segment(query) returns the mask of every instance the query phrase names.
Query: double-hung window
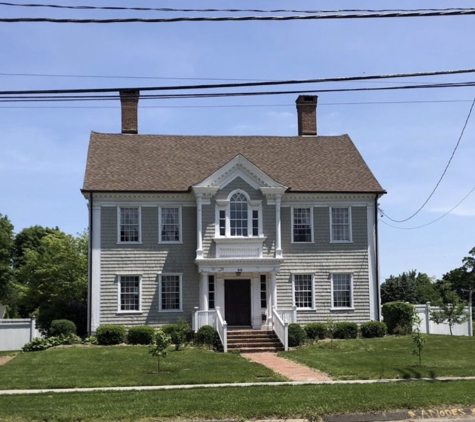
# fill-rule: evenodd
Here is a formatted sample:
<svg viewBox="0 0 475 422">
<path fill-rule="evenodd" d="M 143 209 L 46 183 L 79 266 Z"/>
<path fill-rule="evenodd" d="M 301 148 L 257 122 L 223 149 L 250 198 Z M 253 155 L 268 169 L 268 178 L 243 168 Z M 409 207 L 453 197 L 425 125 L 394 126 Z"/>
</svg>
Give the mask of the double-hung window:
<svg viewBox="0 0 475 422">
<path fill-rule="evenodd" d="M 230 205 L 229 203 L 230 211 L 230 236 L 248 236 L 249 215 L 248 214 L 248 200 L 244 194 L 240 192 L 236 192 L 230 199 Z"/>
<path fill-rule="evenodd" d="M 133 276 L 118 276 L 118 312 L 141 312 L 141 280 L 139 275 L 135 275 Z"/>
<path fill-rule="evenodd" d="M 159 207 L 159 239 L 160 243 L 177 243 L 181 242 L 181 207 Z"/>
<path fill-rule="evenodd" d="M 331 242 L 352 242 L 351 227 L 351 208 L 347 207 L 330 207 L 331 233 Z"/>
<path fill-rule="evenodd" d="M 294 243 L 301 242 L 313 242 L 313 208 L 302 208 L 292 207 L 292 240 Z"/>
<path fill-rule="evenodd" d="M 292 274 L 293 288 L 293 304 L 298 308 L 303 308 L 310 309 L 314 308 L 314 279 L 313 274 Z"/>
<path fill-rule="evenodd" d="M 337 309 L 352 308 L 353 306 L 352 278 L 352 273 L 331 273 L 332 289 L 332 308 Z"/>
<path fill-rule="evenodd" d="M 182 311 L 182 278 L 181 274 L 161 274 L 159 277 L 159 311 L 167 312 L 168 311 Z"/>
<path fill-rule="evenodd" d="M 118 243 L 141 243 L 141 211 L 140 207 L 118 207 Z"/>
</svg>

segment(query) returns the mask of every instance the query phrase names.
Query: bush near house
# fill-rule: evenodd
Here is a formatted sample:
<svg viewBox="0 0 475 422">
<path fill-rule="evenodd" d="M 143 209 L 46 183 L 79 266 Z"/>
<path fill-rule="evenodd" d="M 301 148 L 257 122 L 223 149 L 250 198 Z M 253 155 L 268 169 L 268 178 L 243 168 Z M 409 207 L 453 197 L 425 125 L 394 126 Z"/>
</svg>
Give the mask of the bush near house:
<svg viewBox="0 0 475 422">
<path fill-rule="evenodd" d="M 127 335 L 127 343 L 135 345 L 148 345 L 154 342 L 155 331 L 154 327 L 145 325 L 141 325 L 139 326 L 134 326 L 129 329 Z"/>
<path fill-rule="evenodd" d="M 319 339 L 324 339 L 327 335 L 327 328 L 325 323 L 315 322 L 314 323 L 310 323 L 305 326 L 304 328 L 307 338 L 312 340 Z"/>
<path fill-rule="evenodd" d="M 335 325 L 335 329 L 333 333 L 333 338 L 338 339 L 353 339 L 357 338 L 358 331 L 358 327 L 356 323 L 350 322 L 337 322 Z"/>
<path fill-rule="evenodd" d="M 361 335 L 364 338 L 369 338 L 384 337 L 387 332 L 387 328 L 385 322 L 375 321 L 370 321 L 365 323 L 362 323 L 360 327 Z"/>
<path fill-rule="evenodd" d="M 173 324 L 167 324 L 161 327 L 161 330 L 170 336 L 171 342 L 175 346 L 175 350 L 179 350 L 182 345 L 186 342 L 189 336 L 191 330 L 190 326 L 184 318 L 178 318 L 177 322 Z"/>
<path fill-rule="evenodd" d="M 97 339 L 99 345 L 110 345 L 119 344 L 125 342 L 126 336 L 126 331 L 124 325 L 119 325 L 106 324 L 98 326 L 96 331 L 96 335 Z"/>
<path fill-rule="evenodd" d="M 295 323 L 291 323 L 288 327 L 288 346 L 291 347 L 297 347 L 304 343 L 307 336 L 306 335 L 305 331 L 299 324 Z"/>
<path fill-rule="evenodd" d="M 197 341 L 198 345 L 204 345 L 213 346 L 215 343 L 218 335 L 216 330 L 212 326 L 208 325 L 204 325 L 198 329 L 197 334 Z"/>
<path fill-rule="evenodd" d="M 385 303 L 382 307 L 382 315 L 389 334 L 395 334 L 404 335 L 412 333 L 412 326 L 414 311 L 414 306 L 406 302 L 397 301 Z"/>
<path fill-rule="evenodd" d="M 67 336 L 71 334 L 76 334 L 76 326 L 74 322 L 66 319 L 58 319 L 52 321 L 48 331 L 48 337 L 55 336 L 63 335 Z"/>
</svg>

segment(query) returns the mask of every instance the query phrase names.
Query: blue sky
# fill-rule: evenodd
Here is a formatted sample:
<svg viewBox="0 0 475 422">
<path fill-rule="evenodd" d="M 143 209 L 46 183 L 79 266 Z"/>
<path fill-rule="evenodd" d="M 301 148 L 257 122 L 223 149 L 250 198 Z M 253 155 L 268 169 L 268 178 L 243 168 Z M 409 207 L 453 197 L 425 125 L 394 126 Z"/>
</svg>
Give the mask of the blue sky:
<svg viewBox="0 0 475 422">
<path fill-rule="evenodd" d="M 203 82 L 200 78 L 270 80 L 419 72 L 441 70 L 475 68 L 475 16 L 449 17 L 271 22 L 249 22 L 83 25 L 36 23 L 0 23 L 0 90 L 160 86 Z M 474 87 L 468 88 L 348 93 L 320 93 L 317 112 L 318 134 L 325 135 L 348 133 L 381 184 L 389 192 L 380 201 L 380 207 L 393 219 L 403 219 L 414 213 L 430 194 L 444 169 L 459 137 L 475 95 Z M 120 132 L 120 110 L 118 101 L 82 103 L 0 103 L 0 213 L 7 214 L 17 230 L 33 225 L 56 226 L 72 235 L 87 227 L 87 203 L 80 193 L 90 131 Z M 405 224 L 396 224 L 383 217 L 379 225 L 381 281 L 390 275 L 413 269 L 438 277 L 461 265 L 461 260 L 475 244 L 475 192 L 449 214 L 434 223 L 418 229 L 408 229 L 432 222 L 454 207 L 474 187 L 475 121 L 475 115 L 470 120 L 450 167 L 435 194 L 419 214 Z M 296 135 L 295 94 L 274 96 L 212 99 L 141 101 L 139 105 L 139 133 L 234 135 Z M 330 9 L 423 8 L 429 6 L 423 1 L 359 1 L 356 6 L 354 1 L 203 1 L 198 3 L 201 8 L 259 8 Z M 158 17 L 164 14 L 139 12 L 102 12 L 15 8 L 0 5 L 0 15 L 5 17 L 28 16 L 84 18 L 93 17 Z M 393 85 L 413 83 L 470 81 L 475 77 L 468 74 L 382 82 L 355 82 L 345 87 Z M 153 7 L 197 7 L 196 1 L 161 1 Z M 336 84 L 304 85 L 303 89 L 344 87 Z M 432 0 L 430 8 L 450 8 L 449 2 Z M 94 4 L 86 1 L 73 0 L 60 2 L 69 5 Z M 150 7 L 150 1 L 136 0 L 134 6 Z M 459 1 L 456 7 L 473 7 L 472 1 Z M 130 2 L 115 0 L 107 5 L 128 6 Z M 17 74 L 36 74 L 57 76 L 23 76 Z"/>
</svg>

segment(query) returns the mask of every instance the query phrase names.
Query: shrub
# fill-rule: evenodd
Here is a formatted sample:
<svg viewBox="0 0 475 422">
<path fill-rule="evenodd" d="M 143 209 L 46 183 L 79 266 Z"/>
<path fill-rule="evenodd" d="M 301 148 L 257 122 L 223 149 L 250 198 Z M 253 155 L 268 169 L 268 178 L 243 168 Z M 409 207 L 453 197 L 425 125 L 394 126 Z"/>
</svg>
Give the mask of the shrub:
<svg viewBox="0 0 475 422">
<path fill-rule="evenodd" d="M 110 345 L 119 344 L 124 342 L 126 337 L 126 331 L 124 325 L 119 325 L 105 324 L 99 326 L 96 331 L 96 335 L 98 344 L 103 345 Z"/>
<path fill-rule="evenodd" d="M 414 310 L 414 306 L 406 302 L 397 301 L 385 303 L 382 307 L 382 314 L 389 334 L 410 334 L 412 331 L 412 325 Z"/>
<path fill-rule="evenodd" d="M 71 333 L 72 334 L 66 335 L 53 336 L 46 338 L 35 338 L 31 341 L 25 344 L 22 349 L 25 352 L 39 351 L 47 349 L 55 346 L 62 345 L 66 345 L 77 344 L 81 343 L 81 339 L 75 334 Z"/>
<path fill-rule="evenodd" d="M 197 341 L 199 345 L 204 345 L 213 346 L 215 343 L 217 339 L 217 333 L 213 326 L 207 325 L 203 325 L 205 326 L 200 327 L 197 332 Z"/>
<path fill-rule="evenodd" d="M 306 338 L 306 334 L 304 330 L 299 324 L 295 323 L 291 323 L 288 327 L 288 346 L 291 347 L 296 347 L 304 343 Z"/>
<path fill-rule="evenodd" d="M 74 300 L 66 302 L 61 299 L 49 302 L 45 302 L 41 304 L 38 311 L 36 323 L 42 334 L 48 334 L 48 331 L 53 320 L 66 319 L 75 323 L 77 329 L 76 332 L 79 336 L 85 336 L 87 333 L 87 307 L 85 304 L 85 297 L 84 300 L 80 302 Z"/>
<path fill-rule="evenodd" d="M 134 326 L 130 328 L 127 334 L 127 341 L 129 344 L 140 345 L 148 345 L 154 342 L 155 329 L 154 327 L 145 325 L 139 326 Z"/>
<path fill-rule="evenodd" d="M 85 337 L 84 342 L 84 344 L 98 345 L 97 337 L 94 335 L 92 335 L 90 336 Z"/>
<path fill-rule="evenodd" d="M 71 334 L 76 334 L 76 325 L 72 321 L 65 319 L 59 319 L 57 320 L 53 320 L 49 328 L 48 332 L 48 336 L 57 336 L 62 335 L 67 336 Z"/>
<path fill-rule="evenodd" d="M 337 322 L 335 325 L 335 329 L 333 334 L 334 338 L 339 339 L 353 339 L 357 338 L 358 328 L 356 323 L 348 322 Z"/>
<path fill-rule="evenodd" d="M 384 337 L 387 332 L 387 328 L 385 322 L 375 321 L 370 321 L 365 323 L 361 324 L 360 328 L 361 334 L 363 338 L 369 338 Z"/>
<path fill-rule="evenodd" d="M 307 338 L 312 339 L 323 339 L 326 337 L 327 333 L 327 329 L 326 324 L 317 322 L 313 322 L 315 323 L 310 323 L 305 326 L 304 328 Z"/>
<path fill-rule="evenodd" d="M 186 342 L 189 337 L 191 329 L 187 321 L 182 317 L 178 318 L 176 323 L 172 324 L 168 324 L 161 327 L 161 330 L 171 337 L 171 343 L 175 345 L 175 350 L 179 350 L 181 346 Z"/>
</svg>

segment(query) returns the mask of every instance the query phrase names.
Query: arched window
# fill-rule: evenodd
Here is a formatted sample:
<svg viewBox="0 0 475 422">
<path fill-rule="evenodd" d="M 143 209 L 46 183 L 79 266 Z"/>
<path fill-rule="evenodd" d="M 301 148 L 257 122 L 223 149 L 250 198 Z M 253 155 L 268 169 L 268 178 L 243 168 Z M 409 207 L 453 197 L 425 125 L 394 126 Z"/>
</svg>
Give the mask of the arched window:
<svg viewBox="0 0 475 422">
<path fill-rule="evenodd" d="M 246 197 L 240 192 L 236 192 L 230 199 L 230 236 L 248 236 L 248 201 Z"/>
<path fill-rule="evenodd" d="M 224 237 L 258 237 L 262 235 L 261 208 L 262 200 L 250 200 L 249 196 L 242 190 L 237 190 L 230 193 L 227 200 L 217 200 L 216 229 L 217 236 Z"/>
</svg>

